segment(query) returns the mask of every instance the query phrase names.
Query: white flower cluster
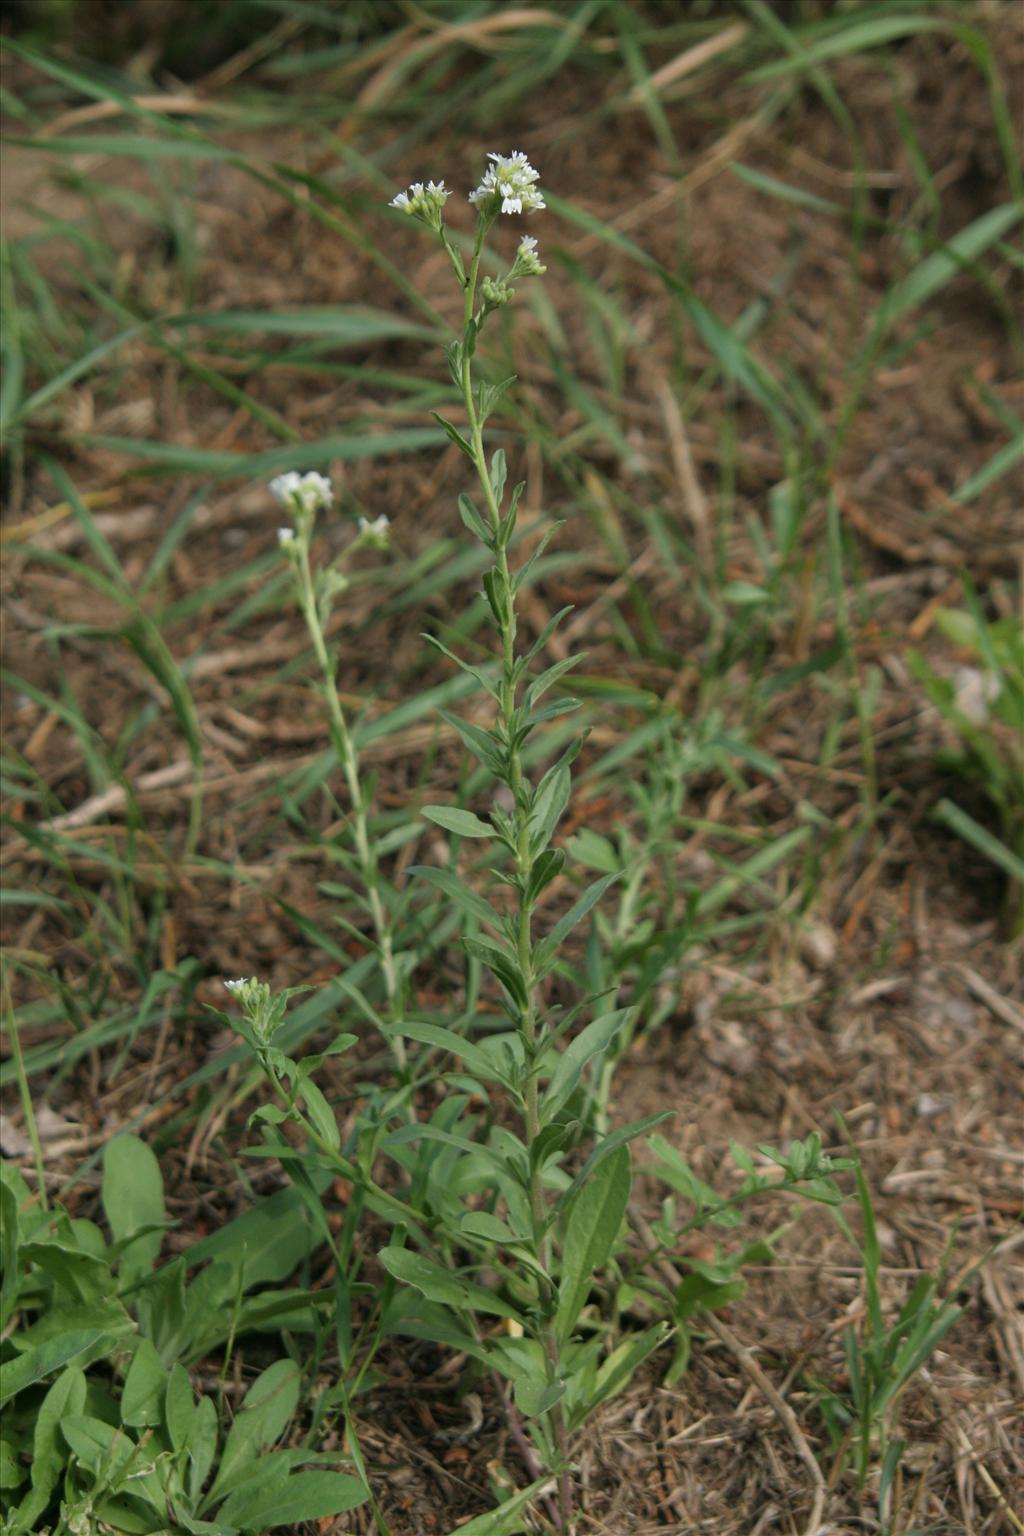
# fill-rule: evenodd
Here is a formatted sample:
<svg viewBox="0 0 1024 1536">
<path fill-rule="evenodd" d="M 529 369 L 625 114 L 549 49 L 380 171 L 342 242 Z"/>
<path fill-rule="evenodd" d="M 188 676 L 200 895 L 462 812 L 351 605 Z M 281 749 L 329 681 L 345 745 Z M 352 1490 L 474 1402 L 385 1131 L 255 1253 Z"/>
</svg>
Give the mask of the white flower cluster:
<svg viewBox="0 0 1024 1536">
<path fill-rule="evenodd" d="M 548 269 L 540 262 L 537 247 L 538 243 L 535 237 L 525 236 L 521 240 L 517 249 L 516 260 L 510 277 L 542 275 Z"/>
<path fill-rule="evenodd" d="M 423 221 L 433 228 L 439 230 L 445 202 L 451 194 L 442 180 L 436 183 L 432 180 L 425 185 L 421 182 L 412 183 L 407 190 L 396 195 L 389 205 Z"/>
<path fill-rule="evenodd" d="M 500 212 L 508 214 L 519 214 L 544 209 L 546 205 L 538 187 L 539 174 L 522 151 L 515 151 L 508 157 L 491 152 L 488 157 L 494 163 L 489 166 L 479 187 L 469 194 L 469 200 L 488 209 L 494 208 L 500 198 Z"/>
<path fill-rule="evenodd" d="M 365 516 L 358 517 L 358 527 L 360 536 L 380 548 L 386 547 L 389 539 L 390 520 L 384 513 L 372 520 L 368 520 Z"/>
<path fill-rule="evenodd" d="M 247 1023 L 257 1038 L 264 1043 L 269 1043 L 275 1028 L 283 1014 L 280 998 L 276 1000 L 269 984 L 261 981 L 256 977 L 242 977 L 237 979 L 224 981 L 225 988 L 237 999 Z"/>
<path fill-rule="evenodd" d="M 333 491 L 330 479 L 314 471 L 301 474 L 290 470 L 271 481 L 269 487 L 271 493 L 283 508 L 298 514 L 312 515 L 316 511 L 330 507 L 333 497 Z M 287 536 L 291 530 L 281 529 L 277 535 L 282 543 L 290 542 Z"/>
</svg>

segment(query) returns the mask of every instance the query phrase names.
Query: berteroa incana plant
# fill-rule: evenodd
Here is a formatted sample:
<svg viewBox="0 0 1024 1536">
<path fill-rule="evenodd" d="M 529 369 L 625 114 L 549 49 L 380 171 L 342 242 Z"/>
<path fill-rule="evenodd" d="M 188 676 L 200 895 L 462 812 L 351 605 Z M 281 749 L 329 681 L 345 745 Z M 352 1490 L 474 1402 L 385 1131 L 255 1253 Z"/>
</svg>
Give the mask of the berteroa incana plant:
<svg viewBox="0 0 1024 1536">
<path fill-rule="evenodd" d="M 386 1000 L 381 1012 L 359 1003 L 392 1045 L 396 1068 L 410 1088 L 342 1145 L 333 1110 L 312 1079 L 324 1057 L 293 1061 L 274 1043 L 287 1003 L 255 979 L 229 983 L 246 1015 L 242 1029 L 279 1101 L 256 1111 L 267 1145 L 293 1175 L 338 1263 L 339 1292 L 354 1273 L 350 1218 L 346 1244 L 338 1245 L 318 1205 L 326 1171 L 348 1179 L 359 1202 L 394 1226 L 391 1240 L 378 1256 L 387 1276 L 371 1347 L 389 1333 L 428 1339 L 460 1351 L 498 1383 L 533 1482 L 463 1529 L 467 1536 L 497 1536 L 514 1528 L 525 1505 L 547 1494 L 549 1518 L 563 1532 L 576 1527 L 572 1437 L 594 1409 L 624 1387 L 640 1364 L 692 1315 L 667 1296 L 664 1316 L 620 1337 L 608 1314 L 632 1187 L 630 1143 L 670 1115 L 670 1109 L 606 1133 L 602 1110 L 608 1087 L 603 1068 L 630 1022 L 630 1010 L 584 995 L 557 1007 L 546 985 L 569 937 L 619 875 L 603 872 L 545 932 L 537 920 L 538 903 L 567 862 L 555 834 L 570 801 L 572 766 L 585 741 L 581 734 L 541 771 L 544 725 L 579 706 L 560 687 L 581 656 L 543 663 L 549 640 L 569 610 L 557 612 L 528 649 L 518 639 L 517 600 L 558 525 L 535 537 L 516 528 L 523 484 L 509 491 L 504 450 L 485 451 L 484 427 L 515 379 L 487 377 L 477 345 L 491 315 L 514 300 L 517 284 L 544 275 L 535 237 L 522 235 L 503 276 L 480 275 L 488 237 L 498 221 L 544 209 L 538 174 L 524 154 L 493 155 L 481 183 L 469 196 L 478 220 L 467 257 L 445 222 L 445 182 L 414 183 L 391 204 L 442 242 L 462 296 L 462 329 L 445 350 L 465 421 L 437 420 L 473 467 L 480 493 L 457 498 L 462 523 L 491 559 L 482 586 L 497 638 L 493 662 L 473 665 L 431 640 L 489 696 L 489 724 L 445 713 L 444 719 L 479 762 L 491 787 L 486 809 L 434 803 L 422 814 L 454 839 L 448 863 L 412 871 L 461 912 L 463 949 L 490 975 L 501 1012 L 429 1021 L 410 1019 L 405 1004 L 407 969 L 396 968 L 387 914 L 396 907 L 371 844 L 369 809 L 323 636 L 326 610 L 345 580 L 334 568 L 316 574 L 309 560 L 314 517 L 331 503 L 331 485 L 318 475 L 285 475 L 272 488 L 293 519 L 281 536 L 322 674 L 333 744 L 348 787 L 355 860 L 365 889 Z M 669 1181 L 694 1203 L 696 1215 L 683 1229 L 729 1217 L 738 1201 L 762 1192 L 769 1182 L 754 1173 L 725 1206 L 710 1205 L 677 1153 Z M 806 1147 L 789 1181 L 832 1203 L 840 1198 L 818 1139 Z M 494 881 L 485 894 L 459 872 L 462 840 L 482 849 Z M 431 1077 L 445 1082 L 440 1108 L 414 1110 L 415 1086 Z M 381 1153 L 394 1160 L 403 1188 L 374 1170 Z M 359 537 L 384 541 L 386 521 L 364 525 Z M 283 1134 L 285 1120 L 305 1133 L 305 1148 Z M 344 1034 L 331 1051 L 347 1050 L 356 1037 Z"/>
</svg>

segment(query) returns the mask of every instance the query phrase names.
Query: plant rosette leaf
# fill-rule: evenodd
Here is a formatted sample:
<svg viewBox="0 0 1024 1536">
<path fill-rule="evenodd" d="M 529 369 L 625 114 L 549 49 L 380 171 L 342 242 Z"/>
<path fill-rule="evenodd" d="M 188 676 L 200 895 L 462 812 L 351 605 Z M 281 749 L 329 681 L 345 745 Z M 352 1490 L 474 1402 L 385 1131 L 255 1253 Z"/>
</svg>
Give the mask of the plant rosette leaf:
<svg viewBox="0 0 1024 1536">
<path fill-rule="evenodd" d="M 120 1275 L 122 1286 L 128 1286 L 149 1273 L 158 1257 L 162 1243 L 162 1228 L 166 1221 L 162 1178 L 157 1160 L 151 1149 L 137 1137 L 125 1134 L 114 1137 L 104 1149 L 104 1168 L 101 1195 L 104 1210 L 115 1242 L 125 1245 L 121 1254 Z"/>
<path fill-rule="evenodd" d="M 367 1488 L 361 1480 L 348 1474 L 325 1470 L 293 1472 L 263 1487 L 238 1487 L 225 1501 L 219 1512 L 219 1518 L 228 1525 L 256 1533 L 282 1526 L 296 1528 L 303 1523 L 329 1519 L 364 1504 L 369 1497 Z"/>
<path fill-rule="evenodd" d="M 259 1375 L 248 1390 L 226 1439 L 216 1478 L 205 1503 L 206 1508 L 211 1507 L 242 1481 L 263 1453 L 278 1440 L 292 1416 L 298 1403 L 301 1375 L 299 1367 L 290 1359 L 278 1360 Z"/>
</svg>

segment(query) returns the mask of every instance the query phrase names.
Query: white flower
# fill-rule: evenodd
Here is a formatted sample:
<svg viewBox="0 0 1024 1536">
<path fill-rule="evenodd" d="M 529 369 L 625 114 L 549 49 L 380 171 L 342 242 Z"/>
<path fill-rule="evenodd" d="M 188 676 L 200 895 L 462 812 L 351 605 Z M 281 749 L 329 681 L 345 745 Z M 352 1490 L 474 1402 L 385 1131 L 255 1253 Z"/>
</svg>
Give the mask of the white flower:
<svg viewBox="0 0 1024 1536">
<path fill-rule="evenodd" d="M 396 195 L 391 201 L 389 205 L 421 220 L 436 230 L 440 229 L 444 205 L 451 194 L 442 180 L 438 182 L 430 181 L 425 185 L 421 182 L 412 183 L 407 190 Z"/>
<path fill-rule="evenodd" d="M 279 527 L 277 531 L 277 536 L 279 545 L 286 546 L 294 542 L 295 536 L 295 530 L 290 527 Z"/>
<path fill-rule="evenodd" d="M 542 275 L 547 269 L 541 262 L 537 253 L 537 239 L 531 236 L 526 236 L 521 240 L 517 249 L 516 259 L 510 277 L 515 278 L 522 276 Z"/>
<path fill-rule="evenodd" d="M 271 481 L 269 487 L 271 493 L 279 503 L 289 511 L 308 515 L 330 506 L 333 498 L 333 491 L 330 479 L 314 471 L 301 474 L 290 470 Z"/>
<path fill-rule="evenodd" d="M 362 516 L 358 518 L 359 539 L 363 542 L 379 549 L 386 549 L 389 544 L 389 538 L 390 520 L 386 515 L 382 514 L 371 521 Z"/>
<path fill-rule="evenodd" d="M 413 212 L 416 200 L 423 193 L 423 183 L 413 183 L 407 192 L 400 192 L 390 201 L 389 206 L 405 211 Z"/>
<path fill-rule="evenodd" d="M 515 151 L 507 157 L 491 152 L 488 157 L 494 163 L 489 166 L 479 187 L 468 196 L 472 203 L 482 204 L 487 211 L 495 211 L 499 197 L 501 212 L 508 214 L 530 212 L 545 208 L 545 203 L 539 189 L 535 185 L 540 176 L 523 152 Z"/>
<path fill-rule="evenodd" d="M 249 984 L 250 980 L 254 980 L 256 978 L 240 978 L 232 980 L 225 980 L 223 984 L 230 991 L 234 993 L 242 991 Z"/>
</svg>

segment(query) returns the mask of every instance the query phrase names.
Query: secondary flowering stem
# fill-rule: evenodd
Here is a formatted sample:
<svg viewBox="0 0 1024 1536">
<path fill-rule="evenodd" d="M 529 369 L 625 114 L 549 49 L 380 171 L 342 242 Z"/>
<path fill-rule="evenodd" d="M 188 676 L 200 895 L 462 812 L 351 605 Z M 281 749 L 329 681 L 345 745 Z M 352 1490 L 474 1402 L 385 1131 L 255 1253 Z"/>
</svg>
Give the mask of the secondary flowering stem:
<svg viewBox="0 0 1024 1536">
<path fill-rule="evenodd" d="M 330 738 L 342 768 L 351 804 L 351 822 L 357 863 L 360 870 L 378 949 L 387 1002 L 386 1009 L 389 1024 L 399 1023 L 403 1013 L 402 982 L 395 956 L 391 920 L 381 895 L 379 867 L 371 834 L 357 751 L 338 694 L 334 666 L 325 639 L 323 614 L 333 596 L 347 584 L 337 568 L 322 573 L 319 592 L 309 555 L 315 512 L 331 502 L 330 482 L 315 473 L 302 476 L 288 474 L 272 482 L 271 491 L 295 518 L 296 526 L 279 530 L 279 541 L 287 553 L 296 584 L 299 605 L 309 633 L 322 678 Z M 379 518 L 372 524 L 361 518 L 359 542 L 385 543 L 387 518 Z M 390 1034 L 389 1042 L 396 1065 L 404 1076 L 406 1068 L 406 1047 L 400 1035 Z"/>
<path fill-rule="evenodd" d="M 365 799 L 360 778 L 358 756 L 337 692 L 334 669 L 327 648 L 317 609 L 310 566 L 308 545 L 304 541 L 299 552 L 302 609 L 323 679 L 332 742 L 342 767 L 352 807 L 352 825 L 357 857 L 362 875 L 381 958 L 381 967 L 388 1003 L 389 1020 L 395 1022 L 399 1014 L 399 981 L 395 964 L 391 926 L 379 891 L 379 868 L 369 830 Z M 398 1065 L 405 1067 L 404 1042 L 396 1035 L 391 1042 Z"/>
</svg>

